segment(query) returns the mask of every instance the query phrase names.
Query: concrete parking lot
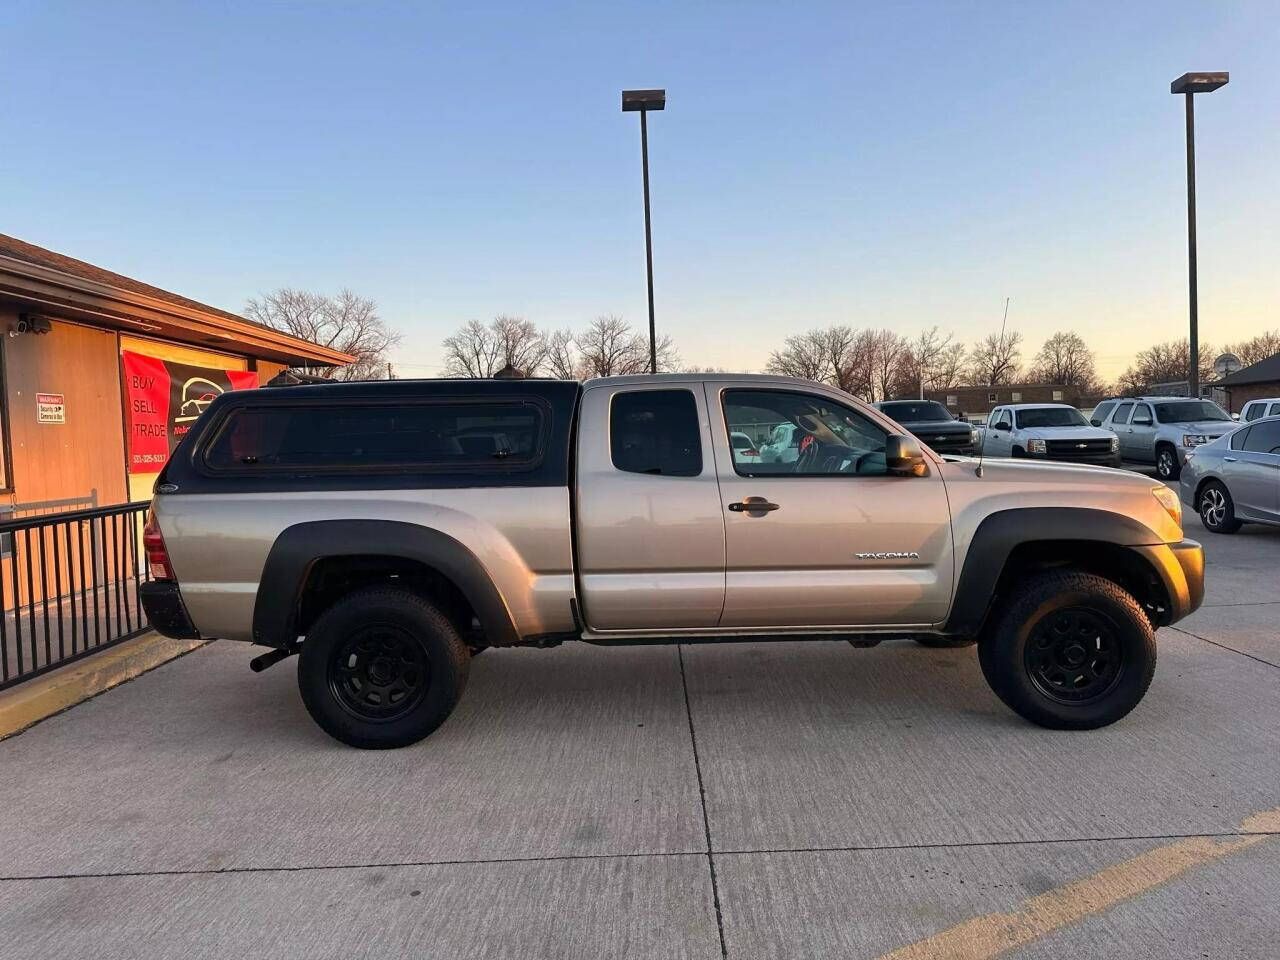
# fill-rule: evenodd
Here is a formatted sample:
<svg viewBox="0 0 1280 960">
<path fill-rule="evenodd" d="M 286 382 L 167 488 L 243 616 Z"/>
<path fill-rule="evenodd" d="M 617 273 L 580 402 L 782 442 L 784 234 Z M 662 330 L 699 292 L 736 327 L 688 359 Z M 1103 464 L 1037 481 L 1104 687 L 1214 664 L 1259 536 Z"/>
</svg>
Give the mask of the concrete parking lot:
<svg viewBox="0 0 1280 960">
<path fill-rule="evenodd" d="M 1029 726 L 988 692 L 972 650 L 931 650 L 903 641 L 859 651 L 839 642 L 489 651 L 475 661 L 468 692 L 455 716 L 428 741 L 400 752 L 356 752 L 327 739 L 302 711 L 290 663 L 253 676 L 247 646 L 218 641 L 0 743 L 0 957 L 572 957 L 576 958 L 1275 957 L 1280 920 L 1280 530 L 1248 527 L 1234 537 L 1212 537 L 1191 516 L 1186 527 L 1209 548 L 1207 605 L 1176 628 L 1162 630 L 1158 675 L 1143 705 L 1105 731 L 1061 734 Z"/>
</svg>

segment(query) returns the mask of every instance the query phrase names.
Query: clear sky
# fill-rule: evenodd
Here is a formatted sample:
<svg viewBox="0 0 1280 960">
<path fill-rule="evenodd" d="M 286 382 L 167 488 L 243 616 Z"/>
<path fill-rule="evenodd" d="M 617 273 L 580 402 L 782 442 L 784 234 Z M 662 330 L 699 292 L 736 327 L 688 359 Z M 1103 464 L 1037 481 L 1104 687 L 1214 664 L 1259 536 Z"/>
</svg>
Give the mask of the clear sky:
<svg viewBox="0 0 1280 960">
<path fill-rule="evenodd" d="M 68 4 L 45 0 L 6 0 L 0 13 L 0 231 L 229 309 L 281 284 L 331 292 L 344 285 L 373 298 L 406 338 L 396 357 L 406 375 L 439 372 L 441 339 L 465 320 L 513 312 L 550 327 L 580 326 L 602 311 L 646 323 L 638 119 L 618 109 L 621 88 L 666 86 L 669 106 L 650 125 L 658 322 L 691 364 L 757 369 L 788 333 L 835 322 L 891 327 L 907 334 L 937 323 L 971 340 L 998 328 L 1003 298 L 1032 351 L 1054 329 L 1075 328 L 1097 348 L 1105 375 L 1118 373 L 1138 348 L 1185 333 L 1186 269 L 1183 99 L 1169 95 L 1168 82 L 1186 70 L 1231 70 L 1231 85 L 1197 101 L 1202 337 L 1221 342 L 1280 325 L 1280 19 L 1275 2 L 1035 3 L 372 3 Z"/>
</svg>

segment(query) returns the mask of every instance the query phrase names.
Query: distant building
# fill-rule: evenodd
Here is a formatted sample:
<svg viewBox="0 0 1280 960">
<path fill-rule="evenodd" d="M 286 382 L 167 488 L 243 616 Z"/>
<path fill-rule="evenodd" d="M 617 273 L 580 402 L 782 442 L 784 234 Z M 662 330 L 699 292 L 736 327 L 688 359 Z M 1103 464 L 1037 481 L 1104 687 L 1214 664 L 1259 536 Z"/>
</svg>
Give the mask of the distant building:
<svg viewBox="0 0 1280 960">
<path fill-rule="evenodd" d="M 1250 399 L 1280 397 L 1280 354 L 1275 354 L 1225 377 L 1212 385 L 1226 394 L 1226 405 L 1229 412 L 1237 414 Z"/>
<path fill-rule="evenodd" d="M 925 398 L 942 403 L 953 414 L 962 413 L 967 417 L 983 417 L 997 406 L 1013 403 L 1063 403 L 1082 408 L 1092 408 L 1100 398 L 1083 394 L 1078 387 L 1069 385 L 1036 383 L 978 386 L 958 386 L 940 390 L 925 390 Z"/>
</svg>

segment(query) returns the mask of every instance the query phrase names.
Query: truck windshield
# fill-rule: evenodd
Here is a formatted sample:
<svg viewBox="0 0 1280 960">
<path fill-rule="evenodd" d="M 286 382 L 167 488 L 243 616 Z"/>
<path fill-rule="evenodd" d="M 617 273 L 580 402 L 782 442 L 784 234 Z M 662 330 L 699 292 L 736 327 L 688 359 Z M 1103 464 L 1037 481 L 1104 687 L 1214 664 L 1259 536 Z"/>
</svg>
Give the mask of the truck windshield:
<svg viewBox="0 0 1280 960">
<path fill-rule="evenodd" d="M 900 423 L 948 421 L 953 419 L 946 407 L 935 401 L 920 401 L 916 402 L 897 402 L 884 404 L 881 408 L 884 413 Z"/>
<path fill-rule="evenodd" d="M 1025 428 L 1088 426 L 1087 422 L 1081 413 L 1074 408 L 1066 407 L 1022 409 L 1016 412 L 1018 427 Z"/>
<path fill-rule="evenodd" d="M 1162 423 L 1183 423 L 1199 421 L 1230 421 L 1230 417 L 1214 402 L 1200 400 L 1181 401 L 1158 403 L 1154 404 L 1157 420 Z"/>
</svg>

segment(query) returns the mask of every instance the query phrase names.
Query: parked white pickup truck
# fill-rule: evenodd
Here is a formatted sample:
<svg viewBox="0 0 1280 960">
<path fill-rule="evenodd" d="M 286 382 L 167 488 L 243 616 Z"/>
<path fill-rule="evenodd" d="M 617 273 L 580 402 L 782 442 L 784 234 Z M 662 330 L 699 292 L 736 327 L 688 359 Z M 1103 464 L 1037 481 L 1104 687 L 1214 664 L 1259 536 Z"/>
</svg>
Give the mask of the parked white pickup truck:
<svg viewBox="0 0 1280 960">
<path fill-rule="evenodd" d="M 1006 405 L 993 409 L 983 430 L 981 451 L 984 457 L 1032 458 L 1120 467 L 1119 441 L 1116 434 L 1109 430 L 1092 426 L 1078 409 L 1065 404 L 1027 404 Z"/>
</svg>

